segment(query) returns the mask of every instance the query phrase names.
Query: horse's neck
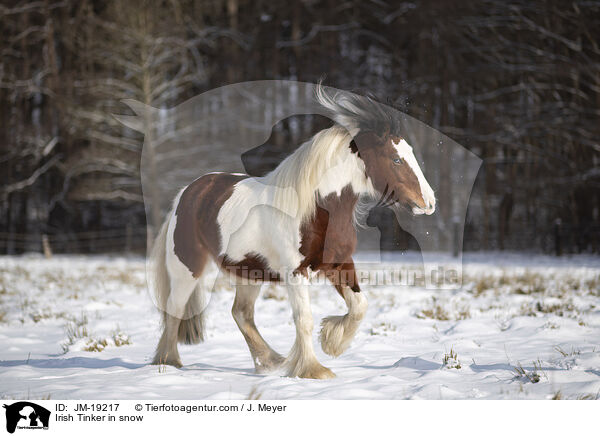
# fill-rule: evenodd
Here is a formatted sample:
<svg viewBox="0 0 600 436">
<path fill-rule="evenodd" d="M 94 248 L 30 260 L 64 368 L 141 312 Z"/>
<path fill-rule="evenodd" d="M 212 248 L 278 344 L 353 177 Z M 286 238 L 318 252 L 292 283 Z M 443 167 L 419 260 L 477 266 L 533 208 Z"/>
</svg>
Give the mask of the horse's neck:
<svg viewBox="0 0 600 436">
<path fill-rule="evenodd" d="M 267 188 L 254 190 L 255 193 L 259 193 L 261 204 L 269 204 L 293 216 L 297 216 L 301 222 L 307 217 L 313 216 L 316 206 L 315 198 L 326 198 L 331 195 L 340 196 L 346 186 L 350 186 L 356 195 L 372 191 L 372 185 L 365 175 L 364 164 L 350 148 L 351 136 L 334 127 L 320 132 L 310 141 L 305 143 L 291 155 L 286 158 L 275 170 L 258 180 Z"/>
<path fill-rule="evenodd" d="M 317 206 L 326 210 L 329 214 L 329 222 L 338 225 L 343 225 L 346 232 L 354 229 L 353 225 L 355 208 L 360 195 L 369 192 L 368 181 L 365 176 L 364 169 L 361 165 L 361 161 L 351 151 L 349 147 L 342 147 L 334 159 L 334 164 L 324 172 L 316 189 Z"/>
</svg>

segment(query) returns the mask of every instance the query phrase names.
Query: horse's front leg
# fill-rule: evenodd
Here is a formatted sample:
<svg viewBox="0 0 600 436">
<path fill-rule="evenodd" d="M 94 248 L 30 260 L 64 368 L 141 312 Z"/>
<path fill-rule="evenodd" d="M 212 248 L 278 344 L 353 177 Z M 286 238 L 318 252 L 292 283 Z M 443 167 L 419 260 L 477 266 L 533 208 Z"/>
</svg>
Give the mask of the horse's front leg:
<svg viewBox="0 0 600 436">
<path fill-rule="evenodd" d="M 292 308 L 294 321 L 296 328 L 296 339 L 292 349 L 285 363 L 287 370 L 287 375 L 291 377 L 295 377 L 321 379 L 326 379 L 336 377 L 333 372 L 319 363 L 314 353 L 312 337 L 313 326 L 313 319 L 310 307 L 310 301 L 308 284 L 305 282 L 298 285 L 288 285 L 288 296 Z"/>
<path fill-rule="evenodd" d="M 261 285 L 246 285 L 238 284 L 236 288 L 236 294 L 232 310 L 232 314 L 248 345 L 257 373 L 263 373 L 271 371 L 281 365 L 284 361 L 283 357 L 274 351 L 266 342 L 260 334 L 255 324 L 254 317 L 254 312 L 255 302 L 259 294 Z"/>
<path fill-rule="evenodd" d="M 342 264 L 341 270 L 333 271 L 327 274 L 330 280 L 344 299 L 348 308 L 348 312 L 342 316 L 331 316 L 323 319 L 321 325 L 320 340 L 323 351 L 327 354 L 336 357 L 342 354 L 349 346 L 356 333 L 361 322 L 365 315 L 368 306 L 366 297 L 360 290 L 357 280 L 353 262 Z"/>
</svg>

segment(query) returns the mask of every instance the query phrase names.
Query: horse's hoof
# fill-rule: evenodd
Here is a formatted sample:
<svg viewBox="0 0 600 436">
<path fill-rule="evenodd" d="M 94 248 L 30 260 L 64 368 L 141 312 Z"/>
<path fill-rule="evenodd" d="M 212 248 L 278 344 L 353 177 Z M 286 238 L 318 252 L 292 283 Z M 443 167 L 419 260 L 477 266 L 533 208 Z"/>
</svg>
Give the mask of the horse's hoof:
<svg viewBox="0 0 600 436">
<path fill-rule="evenodd" d="M 312 364 L 306 368 L 302 369 L 299 373 L 296 374 L 292 373 L 288 375 L 291 377 L 295 377 L 311 379 L 331 379 L 336 377 L 335 373 L 328 368 L 323 366 L 318 363 L 314 363 L 316 364 Z"/>
<path fill-rule="evenodd" d="M 285 358 L 277 353 L 275 352 L 266 359 L 260 359 L 260 361 L 255 361 L 255 369 L 257 374 L 267 374 L 272 372 L 276 370 L 284 364 Z"/>
<path fill-rule="evenodd" d="M 331 316 L 322 320 L 320 335 L 321 349 L 327 354 L 333 357 L 339 357 L 350 345 L 353 335 L 346 334 L 345 316 Z"/>
<path fill-rule="evenodd" d="M 163 365 L 172 366 L 176 368 L 180 368 L 183 366 L 181 361 L 179 358 L 175 359 L 163 358 L 162 359 L 158 358 L 154 358 L 154 359 L 151 364 L 154 365 Z"/>
<path fill-rule="evenodd" d="M 299 375 L 300 378 L 319 379 L 331 379 L 336 377 L 335 373 L 328 368 L 321 365 L 317 366 L 319 367 L 312 368 L 304 374 Z"/>
<path fill-rule="evenodd" d="M 321 366 L 318 370 L 314 371 L 310 376 L 311 377 L 306 377 L 304 378 L 325 379 L 331 379 L 336 377 L 336 374 L 328 368 L 323 366 Z"/>
</svg>

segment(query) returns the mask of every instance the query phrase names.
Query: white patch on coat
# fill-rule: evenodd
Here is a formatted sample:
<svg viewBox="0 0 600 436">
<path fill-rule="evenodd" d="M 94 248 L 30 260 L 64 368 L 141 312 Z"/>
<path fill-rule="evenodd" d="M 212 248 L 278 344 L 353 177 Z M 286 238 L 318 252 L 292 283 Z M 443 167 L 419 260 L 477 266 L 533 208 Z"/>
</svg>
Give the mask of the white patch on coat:
<svg viewBox="0 0 600 436">
<path fill-rule="evenodd" d="M 250 251 L 255 250 L 261 246 L 250 245 L 237 249 L 231 246 L 231 239 L 233 235 L 237 235 L 233 244 L 239 245 L 245 239 L 251 245 L 255 239 L 248 232 L 259 232 L 264 223 L 271 223 L 277 225 L 277 222 L 285 219 L 264 208 L 265 205 L 272 209 L 276 196 L 285 196 L 288 200 L 278 209 L 290 218 L 295 218 L 298 214 L 298 200 L 295 189 L 289 187 L 281 188 L 277 186 L 263 183 L 261 178 L 249 178 L 238 181 L 234 186 L 233 192 L 229 199 L 224 202 L 217 216 L 217 221 L 221 230 L 221 243 L 220 254 L 227 253 L 230 257 L 239 261 Z M 247 235 L 243 238 L 239 238 L 243 234 Z M 254 222 L 249 222 L 250 218 Z"/>
</svg>

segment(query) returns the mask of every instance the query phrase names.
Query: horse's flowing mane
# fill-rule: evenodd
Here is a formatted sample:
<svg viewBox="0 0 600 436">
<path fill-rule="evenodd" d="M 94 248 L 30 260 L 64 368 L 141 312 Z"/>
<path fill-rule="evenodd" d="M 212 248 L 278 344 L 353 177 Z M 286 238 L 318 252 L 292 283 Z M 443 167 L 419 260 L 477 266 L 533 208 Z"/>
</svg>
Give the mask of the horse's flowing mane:
<svg viewBox="0 0 600 436">
<path fill-rule="evenodd" d="M 317 188 L 327 170 L 337 163 L 342 147 L 348 147 L 352 138 L 348 131 L 337 125 L 333 127 L 320 131 L 280 163 L 274 170 L 263 177 L 263 182 L 268 185 L 277 187 L 273 200 L 273 206 L 284 211 L 297 210 L 297 216 L 302 220 L 312 217 L 316 209 L 317 197 Z"/>
<path fill-rule="evenodd" d="M 369 96 L 364 96 L 340 90 L 336 90 L 332 88 L 326 88 L 319 84 L 316 88 L 315 92 L 317 101 L 323 106 L 328 113 L 329 117 L 336 121 L 336 123 L 344 127 L 354 135 L 360 130 L 365 131 L 372 131 L 381 136 L 385 133 L 390 133 L 401 136 L 401 112 L 387 105 L 379 103 Z"/>
</svg>

